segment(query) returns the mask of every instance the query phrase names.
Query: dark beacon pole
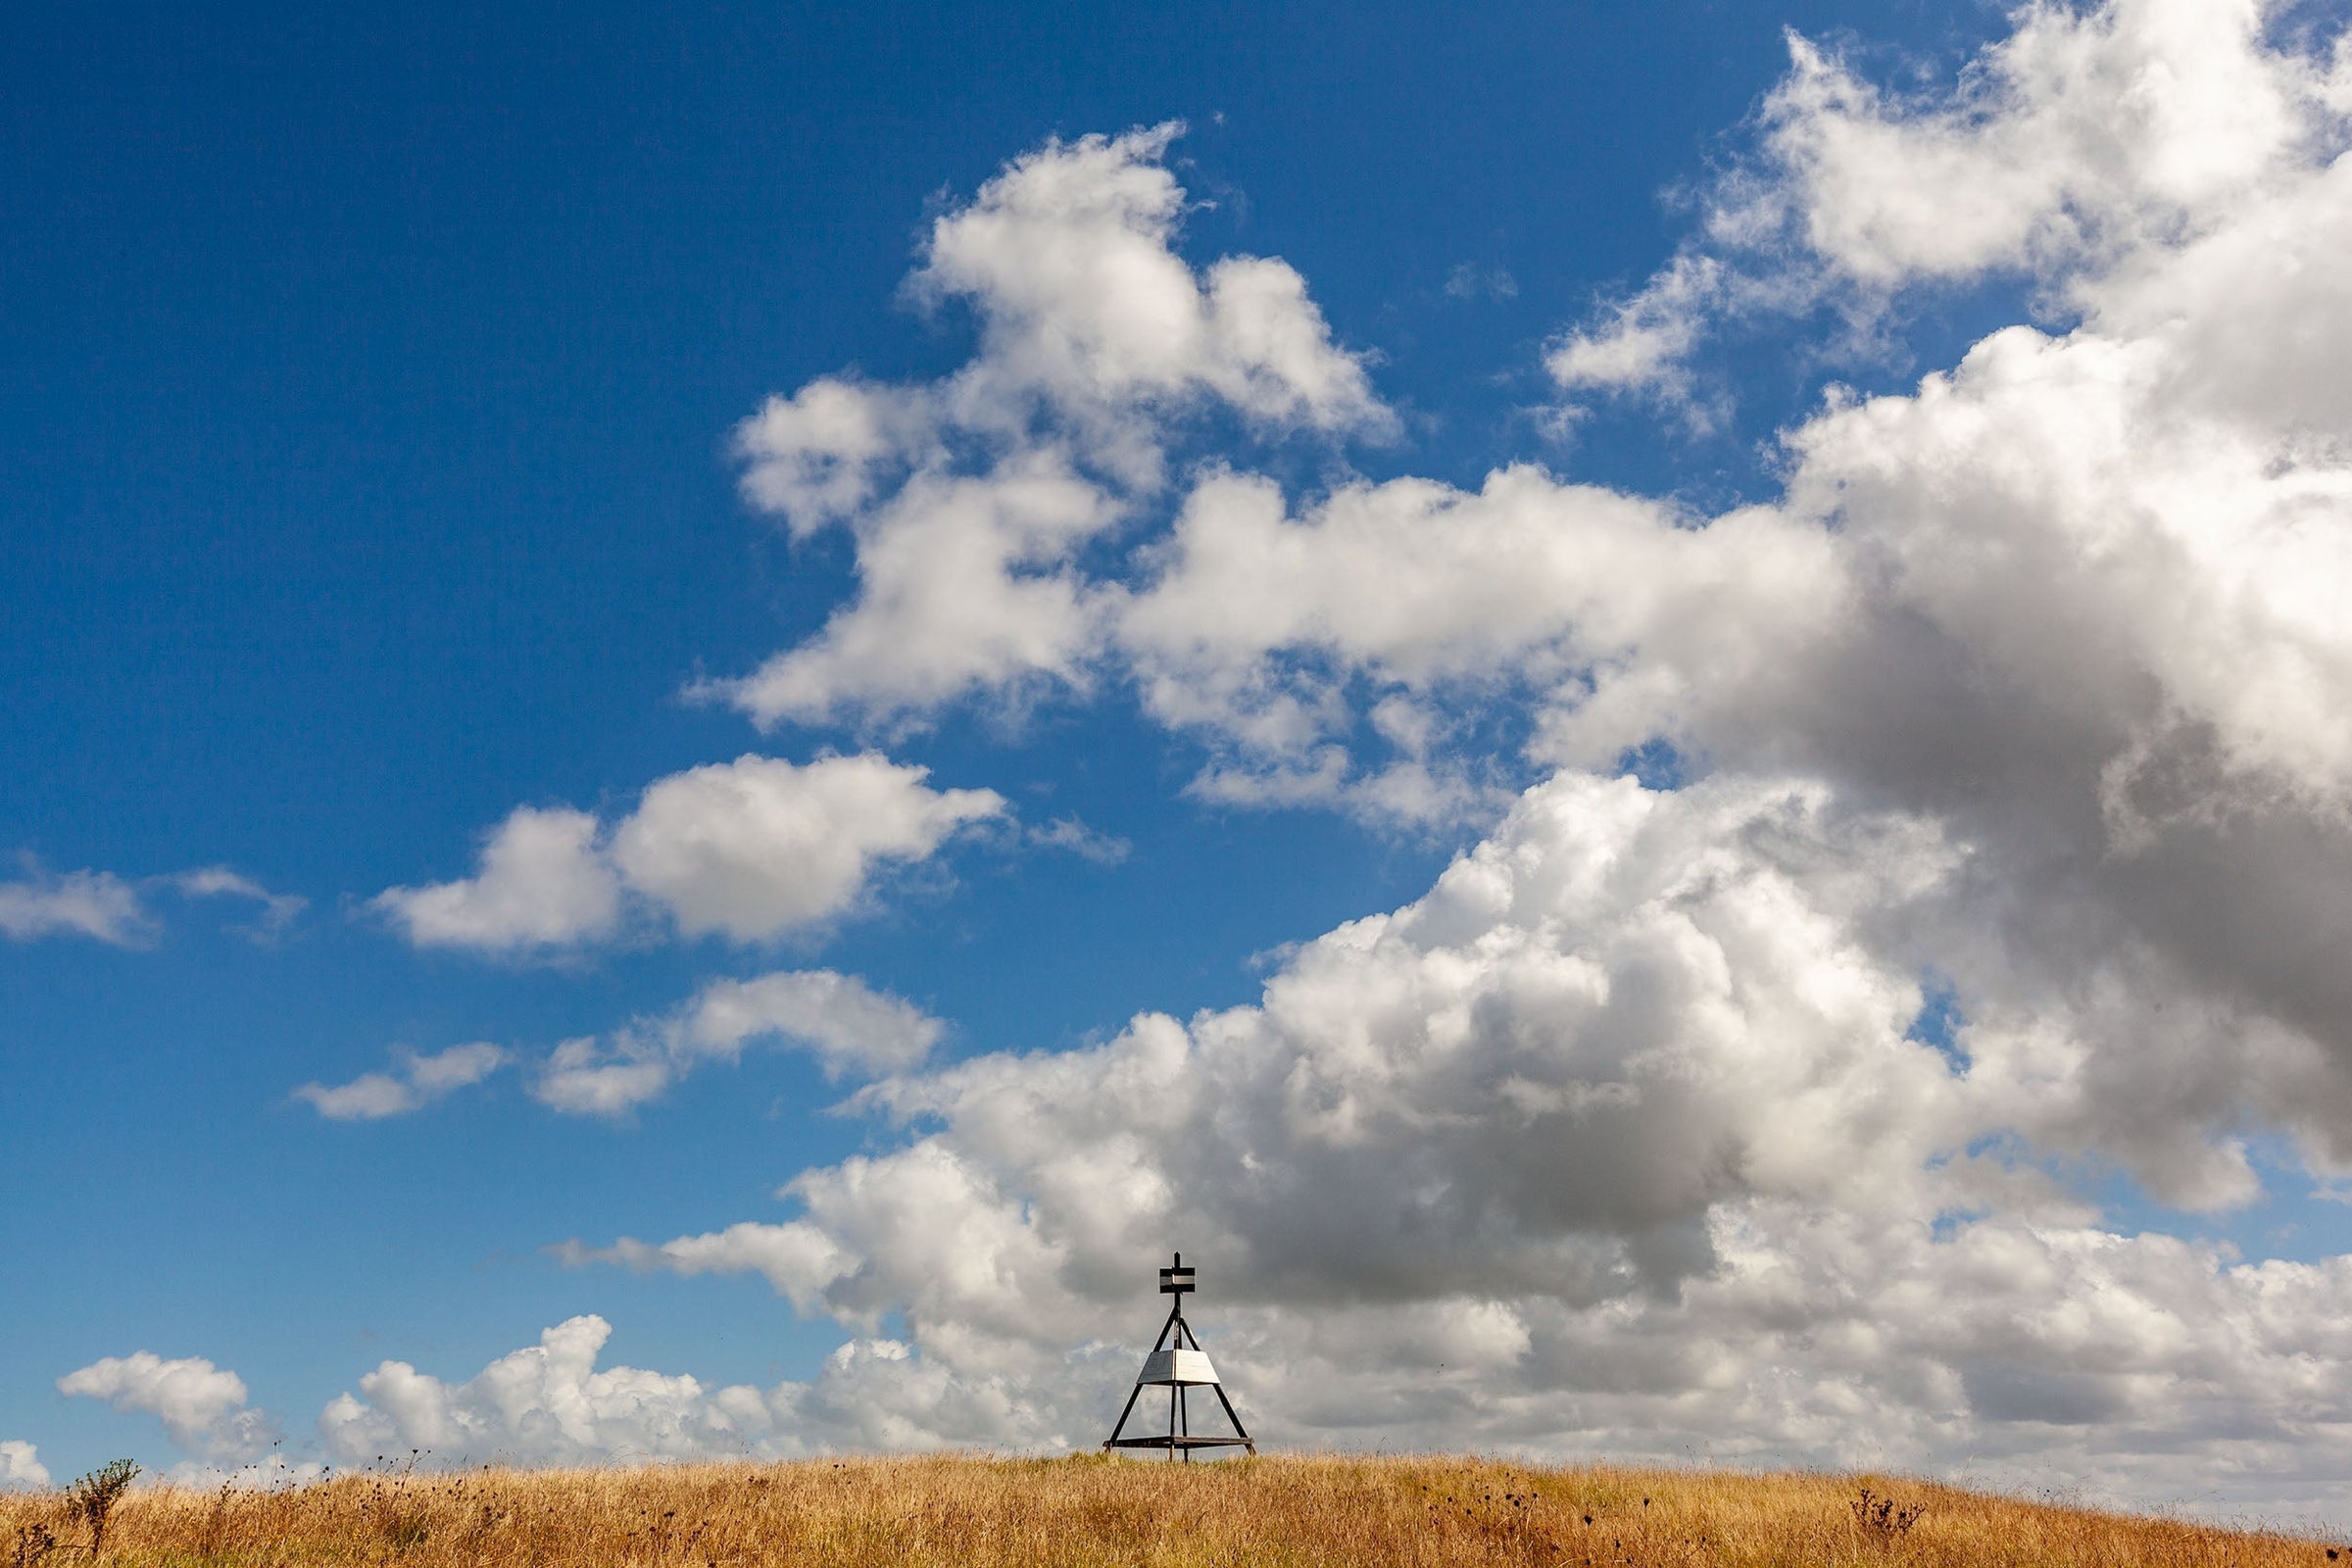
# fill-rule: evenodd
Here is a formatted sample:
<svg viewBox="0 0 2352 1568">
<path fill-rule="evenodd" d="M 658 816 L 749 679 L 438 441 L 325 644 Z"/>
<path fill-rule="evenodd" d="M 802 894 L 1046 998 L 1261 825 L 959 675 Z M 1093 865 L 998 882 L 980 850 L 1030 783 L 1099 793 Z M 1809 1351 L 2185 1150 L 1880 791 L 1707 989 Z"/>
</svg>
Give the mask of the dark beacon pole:
<svg viewBox="0 0 2352 1568">
<path fill-rule="evenodd" d="M 1195 1270 L 1184 1265 L 1179 1251 L 1170 1266 L 1159 1269 L 1159 1293 L 1173 1297 L 1172 1307 L 1104 1448 L 1163 1448 L 1171 1461 L 1180 1453 L 1188 1464 L 1193 1448 L 1240 1446 L 1254 1454 L 1255 1448 L 1234 1409 L 1209 1359 L 1183 1316 L 1182 1298 L 1195 1290 Z M 1170 1394 L 1168 1432 L 1163 1436 L 1124 1438 L 1120 1435 L 1147 1387 L 1168 1387 Z M 1212 1390 L 1232 1426 L 1234 1436 L 1194 1436 L 1189 1431 L 1188 1390 L 1202 1385 Z"/>
</svg>

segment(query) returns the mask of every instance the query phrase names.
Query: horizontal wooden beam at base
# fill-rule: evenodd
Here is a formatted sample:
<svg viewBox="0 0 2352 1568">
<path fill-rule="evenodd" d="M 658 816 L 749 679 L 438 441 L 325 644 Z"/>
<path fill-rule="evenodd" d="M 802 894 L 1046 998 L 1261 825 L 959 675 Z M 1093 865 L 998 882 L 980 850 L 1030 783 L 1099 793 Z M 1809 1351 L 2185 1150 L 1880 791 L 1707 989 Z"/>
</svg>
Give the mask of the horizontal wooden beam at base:
<svg viewBox="0 0 2352 1568">
<path fill-rule="evenodd" d="M 1144 1448 L 1163 1449 L 1225 1446 L 1247 1446 L 1254 1453 L 1254 1442 L 1244 1438 L 1204 1437 L 1180 1436 L 1173 1438 L 1163 1436 L 1151 1438 L 1119 1439 L 1106 1442 L 1103 1447 Z"/>
</svg>

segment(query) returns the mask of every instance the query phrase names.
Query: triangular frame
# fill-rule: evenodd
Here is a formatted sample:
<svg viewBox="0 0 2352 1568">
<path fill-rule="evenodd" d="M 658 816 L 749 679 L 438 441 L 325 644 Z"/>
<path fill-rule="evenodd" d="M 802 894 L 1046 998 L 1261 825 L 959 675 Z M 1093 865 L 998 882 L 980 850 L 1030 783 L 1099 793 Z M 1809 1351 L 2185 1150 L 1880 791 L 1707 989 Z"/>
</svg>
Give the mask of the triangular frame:
<svg viewBox="0 0 2352 1568">
<path fill-rule="evenodd" d="M 1161 1292 L 1175 1298 L 1169 1315 L 1158 1334 L 1145 1367 L 1102 1448 L 1106 1452 L 1121 1448 L 1164 1450 L 1171 1462 L 1180 1455 L 1189 1464 L 1193 1449 L 1225 1446 L 1244 1446 L 1253 1456 L 1256 1448 L 1212 1369 L 1205 1380 L 1184 1379 L 1172 1361 L 1168 1377 L 1151 1378 L 1153 1362 L 1163 1350 L 1191 1350 L 1207 1356 L 1183 1314 L 1182 1297 L 1194 1290 L 1194 1271 L 1184 1266 L 1178 1251 L 1170 1267 L 1160 1269 Z M 1169 1423 L 1165 1436 L 1127 1438 L 1120 1436 L 1147 1387 L 1166 1386 L 1170 1391 Z M 1212 1390 L 1237 1435 L 1233 1437 L 1192 1436 L 1189 1431 L 1188 1390 L 1204 1385 Z"/>
</svg>

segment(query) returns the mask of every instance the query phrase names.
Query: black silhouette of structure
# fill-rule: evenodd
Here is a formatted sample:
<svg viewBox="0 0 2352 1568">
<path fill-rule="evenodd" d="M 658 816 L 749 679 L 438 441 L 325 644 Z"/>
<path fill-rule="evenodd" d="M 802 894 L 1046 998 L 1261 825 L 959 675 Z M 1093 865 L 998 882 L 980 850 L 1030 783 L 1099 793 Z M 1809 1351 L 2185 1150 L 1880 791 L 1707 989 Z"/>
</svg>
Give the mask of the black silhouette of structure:
<svg viewBox="0 0 2352 1568">
<path fill-rule="evenodd" d="M 1244 1446 L 1253 1455 L 1255 1447 L 1235 1411 L 1208 1357 L 1183 1316 L 1183 1297 L 1195 1290 L 1195 1271 L 1182 1263 L 1181 1252 L 1176 1252 L 1170 1266 L 1159 1269 L 1160 1293 L 1173 1297 L 1172 1308 L 1110 1437 L 1102 1444 L 1105 1451 L 1121 1448 L 1163 1449 L 1172 1462 L 1180 1454 L 1188 1464 L 1194 1448 Z M 1166 1387 L 1170 1395 L 1168 1432 L 1163 1436 L 1126 1438 L 1121 1435 L 1146 1388 Z M 1187 1398 L 1190 1388 L 1206 1386 L 1215 1395 L 1233 1428 L 1234 1436 L 1197 1436 L 1190 1434 Z"/>
</svg>

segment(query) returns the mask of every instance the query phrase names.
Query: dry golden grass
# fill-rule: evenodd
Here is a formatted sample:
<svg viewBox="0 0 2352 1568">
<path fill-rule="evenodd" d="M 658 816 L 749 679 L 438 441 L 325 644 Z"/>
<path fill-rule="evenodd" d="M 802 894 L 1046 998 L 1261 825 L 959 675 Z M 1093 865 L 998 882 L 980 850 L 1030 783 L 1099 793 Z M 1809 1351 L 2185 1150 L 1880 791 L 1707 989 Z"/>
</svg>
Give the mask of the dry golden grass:
<svg viewBox="0 0 2352 1568">
<path fill-rule="evenodd" d="M 2324 1564 L 2332 1554 L 2323 1544 L 2182 1522 L 2049 1506 L 1894 1479 L 1599 1468 L 1550 1469 L 1447 1457 L 1269 1457 L 1187 1466 L 1088 1456 L 1052 1460 L 918 1457 L 584 1471 L 361 1475 L 277 1493 L 137 1490 L 115 1511 L 100 1561 L 125 1565 L 401 1565 L 405 1568 L 550 1565 L 1149 1565 L 1159 1568 L 1257 1565 L 1758 1565 Z M 59 1538 L 51 1568 L 89 1562 L 58 1494 L 0 1497 L 0 1555 L 46 1528 Z M 1921 1514 L 1907 1530 L 1862 1523 L 1852 1506 L 1862 1487 Z"/>
</svg>

